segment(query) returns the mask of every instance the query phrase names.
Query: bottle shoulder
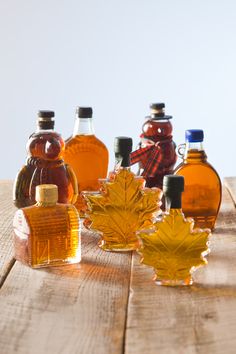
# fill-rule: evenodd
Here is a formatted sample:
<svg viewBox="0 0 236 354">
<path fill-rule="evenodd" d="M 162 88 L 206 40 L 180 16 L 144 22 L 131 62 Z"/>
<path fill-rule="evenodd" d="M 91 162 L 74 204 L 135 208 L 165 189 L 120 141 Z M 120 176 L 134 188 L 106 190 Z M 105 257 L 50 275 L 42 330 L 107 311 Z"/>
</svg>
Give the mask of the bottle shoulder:
<svg viewBox="0 0 236 354">
<path fill-rule="evenodd" d="M 74 205 L 58 203 L 53 206 L 39 206 L 36 204 L 32 206 L 25 207 L 16 211 L 15 216 L 13 222 L 13 227 L 18 228 L 22 228 L 28 231 L 32 228 L 39 228 L 43 227 L 45 228 L 50 227 L 50 225 L 58 224 L 58 220 L 62 221 L 64 219 L 67 224 L 67 220 L 72 218 L 79 220 L 79 215 L 77 210 Z"/>
<path fill-rule="evenodd" d="M 213 166 L 208 162 L 207 161 L 205 162 L 198 162 L 193 163 L 183 162 L 178 165 L 174 170 L 174 174 L 179 175 L 187 176 L 190 175 L 195 175 L 196 178 L 204 179 L 206 177 L 213 177 L 219 181 L 220 183 L 220 178 L 217 172 Z"/>
<path fill-rule="evenodd" d="M 85 151 L 90 149 L 94 150 L 98 149 L 103 151 L 108 154 L 108 150 L 105 144 L 98 138 L 94 135 L 75 135 L 77 136 L 73 136 L 67 140 L 66 139 L 65 150 L 65 154 L 68 151 L 72 150 L 76 152 L 81 151 Z"/>
</svg>

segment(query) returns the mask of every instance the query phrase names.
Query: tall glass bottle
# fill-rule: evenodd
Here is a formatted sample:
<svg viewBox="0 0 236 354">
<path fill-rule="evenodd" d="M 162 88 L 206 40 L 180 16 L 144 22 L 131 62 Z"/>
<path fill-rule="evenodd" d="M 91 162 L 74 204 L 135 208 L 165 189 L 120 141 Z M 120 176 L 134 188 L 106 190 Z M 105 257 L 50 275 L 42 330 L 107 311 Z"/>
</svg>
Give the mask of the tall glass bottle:
<svg viewBox="0 0 236 354">
<path fill-rule="evenodd" d="M 183 176 L 166 175 L 163 181 L 163 189 L 166 205 L 166 211 L 163 215 L 161 220 L 155 221 L 152 226 L 145 230 L 138 232 L 138 236 L 140 240 L 140 245 L 139 252 L 142 256 L 141 263 L 153 267 L 155 271 L 155 275 L 154 279 L 158 285 L 178 286 L 181 285 L 191 285 L 193 281 L 192 277 L 192 273 L 200 266 L 207 264 L 205 257 L 209 252 L 208 245 L 208 239 L 210 235 L 210 230 L 194 228 L 194 223 L 193 219 L 186 219 L 182 211 L 181 204 L 181 195 L 184 189 L 184 180 Z"/>
<path fill-rule="evenodd" d="M 67 204 L 61 204 L 57 203 L 58 195 L 58 189 L 56 185 L 49 184 L 47 185 L 40 185 L 36 187 L 36 204 L 32 206 L 21 209 L 16 212 L 13 223 L 14 231 L 14 240 L 15 258 L 20 261 L 34 268 L 38 268 L 50 266 L 57 266 L 67 264 L 75 263 L 79 262 L 81 258 L 80 239 L 80 233 L 79 216 L 77 210 L 73 205 Z"/>
<path fill-rule="evenodd" d="M 66 142 L 64 156 L 65 162 L 72 166 L 77 178 L 78 184 L 78 188 L 80 193 L 85 190 L 88 191 L 95 191 L 99 189 L 99 178 L 104 178 L 107 176 L 108 164 L 108 151 L 105 145 L 95 136 L 92 117 L 92 107 L 78 107 L 76 111 L 76 118 L 73 135 Z M 85 204 L 81 194 L 80 194 L 75 205 L 79 211 L 83 213 L 83 211 Z"/>
<path fill-rule="evenodd" d="M 193 129 L 195 130 L 187 130 L 185 134 L 186 142 L 185 151 L 182 155 L 183 159 L 182 163 L 176 167 L 174 174 L 184 176 L 185 180 L 185 190 L 182 199 L 182 206 L 185 216 L 193 218 L 197 227 L 206 227 L 212 229 L 214 228 L 215 222 L 220 208 L 222 191 L 221 182 L 216 170 L 208 163 L 206 154 L 202 144 L 204 137 L 203 130 Z"/>
<path fill-rule="evenodd" d="M 145 118 L 146 120 L 142 127 L 141 142 L 140 140 L 139 149 L 131 153 L 131 164 L 139 163 L 139 169 L 138 174 L 145 178 L 147 187 L 157 187 L 162 188 L 163 179 L 164 175 L 173 173 L 172 172 L 177 159 L 175 151 L 176 146 L 172 139 L 172 132 L 173 128 L 171 122 L 172 116 L 166 115 L 165 112 L 165 103 L 154 103 L 150 105 L 151 110 L 151 114 Z"/>
<path fill-rule="evenodd" d="M 36 132 L 31 135 L 27 143 L 27 158 L 26 163 L 19 172 L 16 177 L 13 190 L 13 199 L 16 206 L 20 208 L 36 204 L 35 197 L 35 189 L 37 185 L 50 183 L 58 186 L 59 199 L 57 200 L 61 203 L 73 203 L 76 201 L 78 192 L 76 176 L 71 168 L 64 163 L 62 156 L 65 144 L 60 134 L 54 132 L 54 111 L 39 111 Z"/>
</svg>

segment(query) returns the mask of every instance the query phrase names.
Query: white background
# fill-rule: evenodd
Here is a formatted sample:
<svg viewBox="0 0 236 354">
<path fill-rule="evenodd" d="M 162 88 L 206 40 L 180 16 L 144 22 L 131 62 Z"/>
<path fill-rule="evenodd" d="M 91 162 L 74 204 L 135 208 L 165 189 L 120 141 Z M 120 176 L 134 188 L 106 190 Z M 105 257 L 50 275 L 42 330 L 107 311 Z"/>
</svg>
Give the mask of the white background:
<svg viewBox="0 0 236 354">
<path fill-rule="evenodd" d="M 113 136 L 122 135 L 132 136 L 136 146 L 144 118 L 148 114 L 150 102 L 162 101 L 166 102 L 166 113 L 173 115 L 174 139 L 178 145 L 183 142 L 185 129 L 194 128 L 202 128 L 205 132 L 205 146 L 209 160 L 215 167 L 222 177 L 236 175 L 235 147 L 236 113 L 235 101 L 236 91 L 236 0 L 230 0 L 57 0 L 0 0 L 0 82 L 1 158 L 0 179 L 13 178 L 26 159 L 25 145 L 29 135 L 34 131 L 37 112 L 40 109 L 51 109 L 56 111 L 56 130 L 66 138 L 72 133 L 74 122 L 74 113 L 76 105 L 91 105 L 94 110 L 94 122 L 97 136 L 108 146 L 111 156 L 110 169 L 113 164 Z"/>
</svg>

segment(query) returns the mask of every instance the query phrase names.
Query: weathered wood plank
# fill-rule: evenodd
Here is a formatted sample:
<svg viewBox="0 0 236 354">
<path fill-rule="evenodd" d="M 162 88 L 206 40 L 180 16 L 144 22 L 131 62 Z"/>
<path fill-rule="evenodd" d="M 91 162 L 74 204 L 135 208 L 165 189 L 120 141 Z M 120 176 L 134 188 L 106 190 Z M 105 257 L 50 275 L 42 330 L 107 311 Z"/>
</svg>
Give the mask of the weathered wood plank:
<svg viewBox="0 0 236 354">
<path fill-rule="evenodd" d="M 1 181 L 0 184 L 0 288 L 8 273 L 14 263 L 12 246 L 12 242 L 10 232 L 13 216 L 16 209 L 13 205 L 12 198 L 12 183 L 8 181 Z"/>
<path fill-rule="evenodd" d="M 53 353 L 77 354 L 122 353 L 124 329 L 129 286 L 131 254 L 119 254 L 105 253 L 96 246 L 97 238 L 93 233 L 83 233 L 82 243 L 83 247 L 83 262 L 79 265 L 59 267 L 48 270 L 33 270 L 16 262 L 1 289 L 0 294 L 0 350 L 1 354 L 10 354 L 16 352 L 20 354 Z"/>
<path fill-rule="evenodd" d="M 97 236 L 90 232 L 83 232 L 82 239 L 82 262 L 78 265 L 67 266 L 40 270 L 33 270 L 17 262 L 15 263 L 0 289 L 0 354 L 7 354 L 16 353 L 21 354 L 64 354 L 123 353 L 123 343 L 131 266 L 131 254 L 118 254 L 102 252 L 97 246 Z M 11 200 L 9 193 L 12 187 L 7 183 L 1 189 L 1 254 L 3 254 L 3 267 L 7 268 L 7 262 L 12 259 L 11 230 L 13 212 Z M 4 268 L 1 274 L 6 274 Z"/>
<path fill-rule="evenodd" d="M 195 285 L 188 288 L 174 288 L 157 286 L 152 280 L 153 273 L 152 269 L 140 264 L 138 255 L 134 255 L 131 280 L 131 290 L 128 307 L 128 314 L 125 349 L 125 353 L 130 354 L 146 353 L 151 354 L 197 354 L 214 354 L 220 353 L 234 354 L 236 345 L 236 212 L 230 197 L 224 189 L 224 197 L 215 233 L 212 238 L 211 253 L 208 266 L 200 269 L 195 274 Z"/>
<path fill-rule="evenodd" d="M 234 203 L 236 207 L 236 177 L 227 177 L 226 179 L 225 177 L 224 183 L 225 181 L 225 185 L 229 192 L 234 202 Z"/>
</svg>

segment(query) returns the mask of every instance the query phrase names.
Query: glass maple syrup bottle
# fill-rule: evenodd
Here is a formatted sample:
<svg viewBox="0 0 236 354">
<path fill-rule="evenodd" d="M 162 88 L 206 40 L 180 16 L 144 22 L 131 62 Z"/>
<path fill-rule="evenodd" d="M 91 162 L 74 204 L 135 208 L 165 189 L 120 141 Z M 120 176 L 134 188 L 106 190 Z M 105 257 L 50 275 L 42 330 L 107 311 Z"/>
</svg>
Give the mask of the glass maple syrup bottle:
<svg viewBox="0 0 236 354">
<path fill-rule="evenodd" d="M 77 178 L 78 183 L 78 187 L 80 194 L 75 205 L 82 215 L 85 207 L 85 203 L 81 193 L 83 191 L 95 191 L 99 189 L 99 178 L 104 178 L 107 176 L 108 164 L 108 151 L 104 143 L 95 136 L 92 116 L 93 112 L 91 107 L 78 107 L 76 111 L 76 118 L 73 135 L 66 142 L 64 157 L 65 162 L 72 166 Z"/>
<path fill-rule="evenodd" d="M 184 177 L 175 175 L 166 175 L 163 181 L 163 192 L 165 197 L 166 207 L 166 211 L 160 220 L 154 221 L 152 226 L 145 230 L 138 231 L 138 235 L 140 242 L 140 246 L 138 252 L 142 255 L 141 263 L 153 267 L 155 271 L 155 275 L 154 279 L 157 285 L 175 286 L 190 285 L 193 283 L 192 274 L 198 267 L 207 264 L 205 257 L 210 251 L 208 247 L 208 241 L 210 234 L 210 230 L 194 228 L 194 220 L 186 218 L 182 211 L 181 195 L 184 190 Z"/>
<path fill-rule="evenodd" d="M 37 185 L 44 184 L 54 184 L 58 186 L 58 201 L 61 203 L 74 203 L 77 198 L 78 190 L 76 177 L 72 169 L 64 163 L 62 156 L 65 144 L 60 134 L 56 133 L 54 130 L 54 112 L 42 110 L 38 112 L 37 130 L 29 138 L 27 145 L 27 158 L 25 166 L 20 170 L 16 177 L 13 189 L 13 196 L 14 204 L 19 208 L 29 206 L 35 204 L 35 190 Z"/>
<path fill-rule="evenodd" d="M 130 154 L 132 150 L 132 138 L 128 137 L 116 137 L 114 146 L 116 162 L 114 171 L 112 171 L 107 179 L 100 180 L 101 186 L 99 192 L 82 192 L 87 202 L 86 217 L 84 225 L 90 229 L 98 232 L 101 236 L 99 245 L 104 251 L 125 252 L 138 249 L 138 240 L 136 235 L 136 231 L 151 224 L 154 217 L 160 213 L 160 208 L 162 192 L 159 188 L 144 188 L 145 184 L 145 180 L 141 177 L 134 174 L 130 168 Z"/>
<path fill-rule="evenodd" d="M 184 176 L 185 180 L 185 190 L 182 199 L 182 206 L 185 216 L 193 218 L 197 227 L 200 227 L 214 229 L 215 222 L 218 214 L 221 202 L 222 192 L 221 180 L 216 171 L 208 162 L 206 154 L 202 144 L 204 137 L 203 130 L 194 129 L 185 131 L 186 144 L 184 153 L 181 153 L 182 145 L 180 145 L 179 152 L 183 159 L 182 163 L 176 167 L 174 174 Z"/>
<path fill-rule="evenodd" d="M 80 231 L 79 216 L 77 210 L 73 205 L 67 204 L 61 204 L 57 203 L 58 197 L 58 189 L 56 185 L 47 184 L 36 186 L 36 198 L 37 204 L 21 209 L 16 212 L 13 222 L 14 234 L 14 242 L 15 258 L 20 261 L 34 268 L 38 268 L 52 266 L 57 266 L 79 262 L 81 258 L 80 237 Z"/>
<path fill-rule="evenodd" d="M 146 117 L 146 120 L 142 127 L 141 141 L 137 150 L 131 153 L 131 164 L 139 163 L 139 170 L 137 174 L 142 176 L 145 178 L 147 187 L 157 187 L 162 188 L 163 178 L 165 175 L 173 173 L 173 169 L 177 159 L 177 156 L 175 150 L 176 146 L 172 139 L 172 134 L 173 128 L 171 122 L 172 116 L 166 115 L 165 112 L 165 103 L 154 103 L 150 105 L 151 113 L 150 115 Z"/>
</svg>

